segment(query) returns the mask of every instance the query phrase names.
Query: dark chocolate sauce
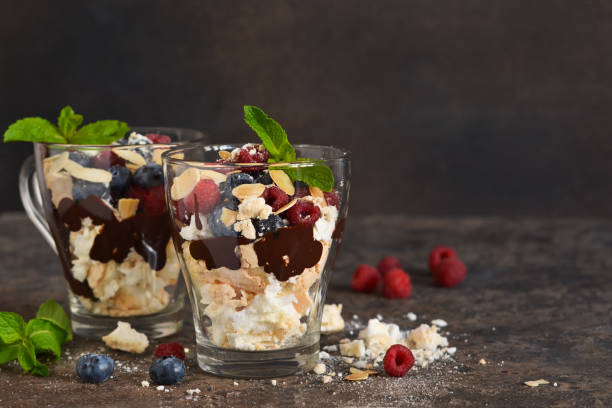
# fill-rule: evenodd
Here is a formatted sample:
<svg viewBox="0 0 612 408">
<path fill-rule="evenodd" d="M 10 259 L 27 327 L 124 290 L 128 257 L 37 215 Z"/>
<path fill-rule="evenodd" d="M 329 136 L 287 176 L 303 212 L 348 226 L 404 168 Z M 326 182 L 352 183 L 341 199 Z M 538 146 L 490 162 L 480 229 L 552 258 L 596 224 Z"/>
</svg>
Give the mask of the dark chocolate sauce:
<svg viewBox="0 0 612 408">
<path fill-rule="evenodd" d="M 240 269 L 241 265 L 240 259 L 236 256 L 236 247 L 239 245 L 244 245 L 252 242 L 244 237 L 230 236 L 219 236 L 221 237 L 208 238 L 201 240 L 190 241 L 189 250 L 193 258 L 205 261 L 207 269 L 214 269 L 224 267 L 235 270 Z"/>
<path fill-rule="evenodd" d="M 137 214 L 123 221 L 117 220 L 111 208 L 103 202 L 100 198 L 90 195 L 85 199 L 78 203 L 68 198 L 64 198 L 59 204 L 57 211 L 59 219 L 71 231 L 80 231 L 82 219 L 90 217 L 94 225 L 104 225 L 101 231 L 96 237 L 89 254 L 92 259 L 105 263 L 112 259 L 119 263 L 124 261 L 131 247 L 144 258 L 152 269 L 159 270 L 163 268 L 166 262 L 166 247 L 171 233 L 166 214 L 153 215 L 143 214 Z"/>
<path fill-rule="evenodd" d="M 335 239 L 342 239 L 343 233 L 345 228 L 345 224 L 346 218 L 342 218 L 337 221 L 337 222 L 334 230 L 332 234 L 332 238 Z"/>
<path fill-rule="evenodd" d="M 306 226 L 294 226 L 279 229 L 276 231 L 266 233 L 259 241 L 254 244 L 254 248 L 258 258 L 258 264 L 263 267 L 266 272 L 274 274 L 279 281 L 285 281 L 292 277 L 300 274 L 307 268 L 313 267 L 320 259 L 322 254 L 323 248 L 322 244 L 314 239 L 313 230 L 313 225 Z"/>
</svg>

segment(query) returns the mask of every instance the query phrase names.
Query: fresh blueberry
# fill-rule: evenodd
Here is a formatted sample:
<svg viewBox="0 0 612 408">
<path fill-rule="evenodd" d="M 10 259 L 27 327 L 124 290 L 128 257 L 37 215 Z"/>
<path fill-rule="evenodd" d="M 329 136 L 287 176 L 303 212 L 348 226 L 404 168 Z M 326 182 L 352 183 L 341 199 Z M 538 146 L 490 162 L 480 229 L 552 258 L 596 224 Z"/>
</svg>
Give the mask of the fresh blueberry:
<svg viewBox="0 0 612 408">
<path fill-rule="evenodd" d="M 119 165 L 115 165 L 110 168 L 112 179 L 109 185 L 112 195 L 118 195 L 124 193 L 130 185 L 132 176 L 130 170 L 127 168 Z"/>
<path fill-rule="evenodd" d="M 85 153 L 80 151 L 74 151 L 69 153 L 69 159 L 83 166 L 88 167 L 90 166 L 91 162 L 91 157 Z"/>
<path fill-rule="evenodd" d="M 97 354 L 87 354 L 79 358 L 76 367 L 76 372 L 79 378 L 88 383 L 99 383 L 105 381 L 113 374 L 114 368 L 114 361 L 110 356 Z"/>
<path fill-rule="evenodd" d="M 237 232 L 233 230 L 232 226 L 228 227 L 221 221 L 221 216 L 226 205 L 220 205 L 216 207 L 208 218 L 208 224 L 211 230 L 215 236 L 234 236 L 238 234 Z"/>
<path fill-rule="evenodd" d="M 73 178 L 73 182 L 72 193 L 73 199 L 78 202 L 83 200 L 89 196 L 89 195 L 93 195 L 100 198 L 108 198 L 108 190 L 105 185 L 101 183 L 97 183 L 89 182 L 84 180 Z"/>
<path fill-rule="evenodd" d="M 172 385 L 182 380 L 186 370 L 183 361 L 175 357 L 162 357 L 154 362 L 150 368 L 149 371 L 150 378 L 156 383 L 162 385 Z"/>
<path fill-rule="evenodd" d="M 255 182 L 260 184 L 267 185 L 273 184 L 273 181 L 267 171 L 263 171 L 255 178 Z"/>
<path fill-rule="evenodd" d="M 228 175 L 225 184 L 230 190 L 240 185 L 245 184 L 251 184 L 254 182 L 253 177 L 248 174 L 244 173 L 235 173 Z"/>
<path fill-rule="evenodd" d="M 251 220 L 256 231 L 259 236 L 265 235 L 267 232 L 274 231 L 285 226 L 283 221 L 281 217 L 277 215 L 271 214 L 267 219 L 263 220 L 256 218 L 254 218 Z"/>
<path fill-rule="evenodd" d="M 155 163 L 147 163 L 147 164 L 138 168 L 134 174 L 134 183 L 137 185 L 148 189 L 159 186 L 163 184 L 163 171 L 162 166 Z"/>
</svg>

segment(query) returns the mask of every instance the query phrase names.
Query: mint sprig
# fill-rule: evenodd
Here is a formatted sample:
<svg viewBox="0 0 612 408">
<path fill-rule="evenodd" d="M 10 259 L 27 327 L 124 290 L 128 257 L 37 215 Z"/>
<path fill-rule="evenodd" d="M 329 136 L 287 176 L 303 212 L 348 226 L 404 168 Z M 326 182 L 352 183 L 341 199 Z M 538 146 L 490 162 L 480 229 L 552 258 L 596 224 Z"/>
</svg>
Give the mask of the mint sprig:
<svg viewBox="0 0 612 408">
<path fill-rule="evenodd" d="M 277 169 L 281 169 L 287 173 L 292 180 L 297 180 L 302 181 L 311 186 L 318 187 L 323 191 L 328 192 L 332 190 L 334 185 L 334 178 L 333 173 L 329 167 L 307 158 L 297 158 L 295 150 L 288 140 L 287 135 L 283 128 L 278 123 L 259 108 L 255 106 L 245 105 L 244 108 L 245 118 L 245 122 L 255 131 L 270 154 L 269 163 L 279 163 L 300 161 L 312 165 L 301 166 L 284 166 L 274 167 Z"/>
<path fill-rule="evenodd" d="M 0 312 L 0 365 L 17 359 L 19 363 L 26 372 L 43 376 L 49 376 L 49 371 L 47 366 L 38 361 L 37 356 L 43 353 L 50 353 L 58 360 L 61 356 L 61 345 L 71 340 L 73 335 L 68 317 L 60 305 L 50 298 L 39 307 L 36 317 L 26 323 L 19 314 L 11 312 Z"/>
<path fill-rule="evenodd" d="M 124 122 L 113 120 L 104 120 L 91 123 L 79 128 L 83 122 L 83 116 L 75 113 L 71 106 L 65 106 L 61 111 L 56 125 L 45 119 L 38 117 L 30 117 L 19 120 L 10 125 L 4 134 L 4 142 L 22 141 L 33 142 L 67 144 L 109 144 L 121 138 L 130 130 L 128 125 Z"/>
</svg>

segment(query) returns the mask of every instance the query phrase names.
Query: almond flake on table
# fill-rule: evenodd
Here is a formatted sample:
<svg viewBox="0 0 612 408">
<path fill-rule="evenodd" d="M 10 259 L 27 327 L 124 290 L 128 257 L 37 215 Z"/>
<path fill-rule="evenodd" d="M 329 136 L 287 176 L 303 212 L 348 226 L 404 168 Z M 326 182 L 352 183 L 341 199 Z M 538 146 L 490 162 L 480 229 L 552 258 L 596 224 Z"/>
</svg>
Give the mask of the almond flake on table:
<svg viewBox="0 0 612 408">
<path fill-rule="evenodd" d="M 528 381 L 524 382 L 524 384 L 530 387 L 537 387 L 540 385 L 545 385 L 550 384 L 549 382 L 543 379 L 538 379 L 540 380 L 536 380 Z"/>
</svg>

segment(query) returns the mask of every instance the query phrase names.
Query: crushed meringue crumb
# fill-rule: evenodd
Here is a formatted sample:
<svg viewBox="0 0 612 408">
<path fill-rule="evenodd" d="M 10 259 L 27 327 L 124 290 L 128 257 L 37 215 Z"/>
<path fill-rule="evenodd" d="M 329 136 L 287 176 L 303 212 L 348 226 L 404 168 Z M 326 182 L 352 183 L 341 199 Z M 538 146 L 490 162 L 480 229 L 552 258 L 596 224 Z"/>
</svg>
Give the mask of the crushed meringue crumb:
<svg viewBox="0 0 612 408">
<path fill-rule="evenodd" d="M 446 327 L 448 324 L 445 320 L 441 319 L 435 319 L 431 321 L 431 324 L 443 328 L 441 327 Z"/>
<path fill-rule="evenodd" d="M 159 391 L 162 391 L 166 388 L 162 385 L 160 385 L 155 388 Z"/>
<path fill-rule="evenodd" d="M 238 386 L 240 384 L 236 381 L 234 381 L 233 384 L 234 386 Z"/>
<path fill-rule="evenodd" d="M 150 383 L 148 381 L 144 380 L 142 381 L 141 382 L 141 386 L 146 388 L 147 387 L 151 386 L 150 385 Z"/>
<path fill-rule="evenodd" d="M 186 392 L 188 394 L 191 396 L 193 396 L 193 394 L 200 394 L 200 392 L 201 392 L 199 388 L 194 388 L 196 389 L 187 389 Z"/>
<path fill-rule="evenodd" d="M 486 365 L 487 363 L 485 359 L 483 358 L 481 358 L 478 363 L 480 365 Z"/>
<path fill-rule="evenodd" d="M 405 316 L 407 319 L 413 322 L 417 320 L 417 315 L 415 313 L 411 312 L 410 312 L 405 315 Z"/>
<path fill-rule="evenodd" d="M 332 380 L 331 376 L 327 375 L 324 375 L 322 378 L 322 383 L 326 384 L 327 383 L 331 382 Z"/>
<path fill-rule="evenodd" d="M 319 354 L 319 358 L 322 359 L 329 359 L 331 358 L 330 354 L 324 351 L 320 351 Z"/>
<path fill-rule="evenodd" d="M 276 386 L 277 384 L 277 380 L 274 379 L 270 381 L 272 386 Z"/>
<path fill-rule="evenodd" d="M 326 368 L 325 364 L 321 363 L 319 363 L 313 368 L 313 372 L 316 374 L 320 375 L 326 372 Z"/>
<path fill-rule="evenodd" d="M 338 350 L 338 346 L 334 344 L 335 345 L 328 345 L 323 347 L 323 351 L 324 350 L 328 352 L 337 352 Z"/>
</svg>

